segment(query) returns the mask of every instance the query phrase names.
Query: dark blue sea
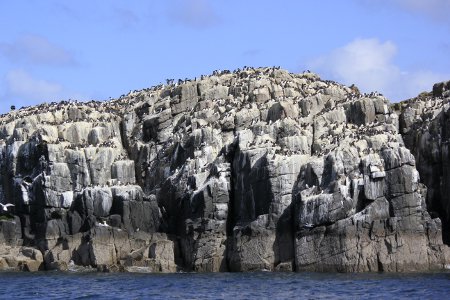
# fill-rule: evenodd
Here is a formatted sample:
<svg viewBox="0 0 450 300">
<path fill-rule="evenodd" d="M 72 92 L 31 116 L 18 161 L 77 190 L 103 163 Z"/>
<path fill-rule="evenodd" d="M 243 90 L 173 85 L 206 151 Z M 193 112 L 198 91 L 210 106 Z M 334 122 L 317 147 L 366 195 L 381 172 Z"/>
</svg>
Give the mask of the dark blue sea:
<svg viewBox="0 0 450 300">
<path fill-rule="evenodd" d="M 214 273 L 206 274 L 188 273 L 166 274 L 112 273 L 77 273 L 43 272 L 41 273 L 0 273 L 1 299 L 187 299 L 343 299 L 450 299 L 450 273 L 400 274 L 386 274 L 292 273 L 271 273 L 267 272 L 253 273 Z"/>
</svg>

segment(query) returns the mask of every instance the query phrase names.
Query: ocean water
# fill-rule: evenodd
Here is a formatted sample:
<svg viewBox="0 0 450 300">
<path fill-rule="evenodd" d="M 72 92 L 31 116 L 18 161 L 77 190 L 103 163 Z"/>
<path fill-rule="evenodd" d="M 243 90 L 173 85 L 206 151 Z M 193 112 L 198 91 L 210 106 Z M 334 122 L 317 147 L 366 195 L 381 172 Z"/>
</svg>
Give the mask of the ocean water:
<svg viewBox="0 0 450 300">
<path fill-rule="evenodd" d="M 271 273 L 267 272 L 247 273 L 201 273 L 153 274 L 125 273 L 82 273 L 43 272 L 39 273 L 0 273 L 0 282 L 1 286 L 0 299 L 273 299 L 430 299 L 450 299 L 450 273 L 392 274 L 381 274 L 377 273 L 367 274 L 311 273 Z"/>
</svg>

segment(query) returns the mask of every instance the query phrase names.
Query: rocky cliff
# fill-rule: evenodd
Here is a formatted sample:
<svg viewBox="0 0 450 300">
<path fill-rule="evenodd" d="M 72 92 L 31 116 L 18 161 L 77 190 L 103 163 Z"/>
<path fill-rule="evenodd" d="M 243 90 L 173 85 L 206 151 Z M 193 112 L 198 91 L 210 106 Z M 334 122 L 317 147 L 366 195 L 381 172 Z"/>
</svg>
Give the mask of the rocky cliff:
<svg viewBox="0 0 450 300">
<path fill-rule="evenodd" d="M 426 201 L 427 207 L 430 214 L 441 219 L 443 223 L 443 238 L 446 245 L 450 244 L 450 171 L 449 150 L 448 146 L 450 139 L 450 112 L 448 111 L 450 98 L 450 81 L 439 83 L 434 85 L 431 93 L 423 93 L 416 98 L 406 102 L 396 104 L 396 108 L 401 111 L 400 118 L 400 128 L 406 147 L 414 154 L 417 164 L 417 169 L 421 176 L 421 181 L 427 186 L 428 190 Z"/>
<path fill-rule="evenodd" d="M 193 80 L 178 81 L 168 80 L 167 84 L 129 94 L 108 102 L 66 102 L 46 104 L 21 109 L 2 116 L 0 120 L 0 202 L 15 204 L 6 208 L 0 220 L 0 267 L 29 270 L 48 269 L 66 269 L 72 265 L 91 266 L 103 271 L 141 268 L 154 272 L 195 271 L 199 272 L 269 270 L 292 271 L 405 271 L 443 269 L 450 263 L 450 253 L 442 238 L 448 242 L 450 212 L 447 137 L 448 84 L 436 85 L 432 94 L 391 106 L 387 99 L 377 93 L 361 95 L 357 89 L 321 79 L 313 73 L 292 74 L 278 68 L 247 68 L 233 72 L 221 71 Z"/>
</svg>

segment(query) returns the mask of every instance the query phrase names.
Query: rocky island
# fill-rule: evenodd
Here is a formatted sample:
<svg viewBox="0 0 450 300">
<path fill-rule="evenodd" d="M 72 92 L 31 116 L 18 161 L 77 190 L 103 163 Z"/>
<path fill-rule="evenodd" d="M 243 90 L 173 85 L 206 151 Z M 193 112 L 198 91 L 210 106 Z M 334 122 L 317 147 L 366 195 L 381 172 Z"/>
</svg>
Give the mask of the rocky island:
<svg viewBox="0 0 450 300">
<path fill-rule="evenodd" d="M 0 220 L 0 270 L 65 270 L 74 266 L 89 266 L 101 271 L 131 271 L 142 267 L 151 272 L 195 271 L 202 272 L 270 270 L 275 271 L 328 271 L 351 272 L 377 271 L 394 272 L 438 270 L 448 268 L 450 261 L 450 160 L 449 152 L 450 130 L 450 82 L 435 84 L 432 91 L 406 101 L 392 104 L 379 93 L 361 94 L 355 86 L 347 87 L 332 81 L 323 80 L 311 72 L 293 74 L 279 68 L 245 68 L 234 71 L 215 71 L 212 75 L 190 80 L 167 80 L 167 84 L 130 93 L 106 102 L 88 102 L 66 101 L 23 108 L 0 116 L 0 202 L 5 205 Z"/>
</svg>

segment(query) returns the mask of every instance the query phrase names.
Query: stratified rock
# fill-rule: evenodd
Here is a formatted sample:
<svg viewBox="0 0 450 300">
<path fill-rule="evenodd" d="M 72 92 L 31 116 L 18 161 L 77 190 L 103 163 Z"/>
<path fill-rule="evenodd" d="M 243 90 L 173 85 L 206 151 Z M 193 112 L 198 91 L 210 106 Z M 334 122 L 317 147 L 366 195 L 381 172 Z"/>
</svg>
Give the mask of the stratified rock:
<svg viewBox="0 0 450 300">
<path fill-rule="evenodd" d="M 0 222 L 0 267 L 35 271 L 42 268 L 64 270 L 80 265 L 106 272 L 124 271 L 173 272 L 180 270 L 203 272 L 267 270 L 282 271 L 420 271 L 444 268 L 450 258 L 447 247 L 442 240 L 442 231 L 448 244 L 450 206 L 447 195 L 447 114 L 449 83 L 436 84 L 432 94 L 393 106 L 379 93 L 361 94 L 357 88 L 322 80 L 315 73 L 292 74 L 278 68 L 245 68 L 234 72 L 221 71 L 193 80 L 167 80 L 167 85 L 133 92 L 108 102 L 62 102 L 23 108 L 0 117 L 0 202 L 13 204 Z"/>
</svg>

